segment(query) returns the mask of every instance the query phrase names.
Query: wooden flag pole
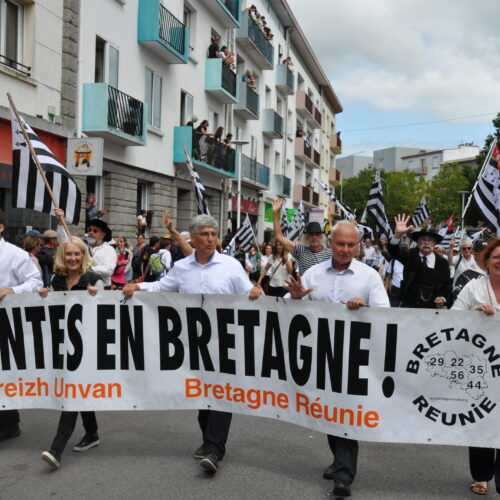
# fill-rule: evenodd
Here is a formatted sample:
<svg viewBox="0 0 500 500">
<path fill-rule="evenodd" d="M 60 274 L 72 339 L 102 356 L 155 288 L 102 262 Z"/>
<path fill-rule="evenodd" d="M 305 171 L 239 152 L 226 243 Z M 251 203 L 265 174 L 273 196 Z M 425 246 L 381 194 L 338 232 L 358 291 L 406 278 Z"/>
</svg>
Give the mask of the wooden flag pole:
<svg viewBox="0 0 500 500">
<path fill-rule="evenodd" d="M 18 122 L 21 128 L 21 130 L 29 148 L 33 159 L 38 170 L 45 184 L 47 190 L 51 198 L 55 208 L 58 209 L 59 207 L 52 190 L 50 185 L 40 164 L 38 158 L 29 138 L 23 123 L 19 115 L 10 93 L 7 93 L 7 96 L 12 109 L 16 116 Z M 59 219 L 61 222 L 69 239 L 71 236 L 71 232 L 70 232 L 64 217 L 60 217 Z"/>
</svg>

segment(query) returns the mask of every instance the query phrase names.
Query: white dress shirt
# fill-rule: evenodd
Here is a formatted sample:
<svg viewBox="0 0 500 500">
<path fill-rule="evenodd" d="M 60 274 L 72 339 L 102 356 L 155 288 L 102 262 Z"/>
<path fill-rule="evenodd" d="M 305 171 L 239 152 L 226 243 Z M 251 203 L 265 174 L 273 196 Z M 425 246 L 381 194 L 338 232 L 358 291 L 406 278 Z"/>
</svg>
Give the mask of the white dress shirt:
<svg viewBox="0 0 500 500">
<path fill-rule="evenodd" d="M 113 275 L 117 261 L 117 256 L 116 251 L 112 246 L 105 242 L 100 245 L 95 247 L 89 247 L 90 254 L 95 262 L 90 269 L 97 274 L 103 282 L 105 286 L 111 286 L 111 276 Z"/>
<path fill-rule="evenodd" d="M 302 277 L 303 287 L 314 289 L 302 299 L 325 301 L 337 303 L 344 303 L 355 297 L 359 297 L 367 304 L 373 307 L 389 307 L 390 303 L 381 278 L 376 270 L 353 258 L 347 269 L 338 272 L 333 266 L 333 260 L 326 261 L 311 267 Z"/>
<path fill-rule="evenodd" d="M 40 273 L 27 252 L 7 242 L 2 238 L 0 238 L 0 288 L 11 288 L 14 293 L 27 293 L 37 291 L 43 287 L 43 283 L 41 279 Z"/>
<path fill-rule="evenodd" d="M 500 307 L 488 277 L 484 275 L 480 277 L 469 281 L 460 292 L 451 309 L 456 310 L 474 310 L 479 305 L 485 303 L 490 304 L 496 312 L 500 311 Z"/>
<path fill-rule="evenodd" d="M 479 274 L 484 275 L 485 273 L 479 266 L 474 258 L 471 254 L 469 261 L 464 256 L 458 255 L 453 257 L 452 266 L 455 268 L 453 284 L 455 286 L 457 280 L 460 275 L 465 271 L 469 269 L 479 273 Z"/>
<path fill-rule="evenodd" d="M 208 294 L 247 294 L 253 286 L 246 273 L 243 269 L 239 261 L 227 255 L 221 254 L 215 251 L 211 259 L 207 264 L 200 264 L 196 259 L 196 252 L 183 259 L 177 261 L 169 273 L 159 281 L 151 282 L 144 282 L 139 284 L 140 290 L 159 292 L 201 293 Z"/>
</svg>

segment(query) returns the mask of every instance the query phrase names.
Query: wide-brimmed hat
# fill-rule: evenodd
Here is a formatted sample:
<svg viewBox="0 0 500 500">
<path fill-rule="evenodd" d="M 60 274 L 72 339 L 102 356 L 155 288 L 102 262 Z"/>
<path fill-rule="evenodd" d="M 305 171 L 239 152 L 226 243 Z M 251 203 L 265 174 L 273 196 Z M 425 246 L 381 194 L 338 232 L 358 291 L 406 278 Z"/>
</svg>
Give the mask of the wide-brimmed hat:
<svg viewBox="0 0 500 500">
<path fill-rule="evenodd" d="M 304 233 L 311 234 L 322 234 L 323 230 L 320 224 L 319 223 L 314 221 L 315 222 L 309 222 L 306 227 L 304 231 Z"/>
<path fill-rule="evenodd" d="M 422 236 L 428 236 L 433 237 L 436 242 L 436 243 L 440 243 L 443 239 L 443 236 L 440 235 L 436 232 L 431 229 L 427 228 L 411 233 L 410 236 L 413 241 L 417 242 L 418 238 Z"/>
<path fill-rule="evenodd" d="M 109 242 L 112 238 L 112 232 L 106 222 L 101 219 L 95 218 L 96 219 L 92 219 L 88 224 L 88 228 L 92 226 L 96 227 L 105 233 L 104 240 L 104 241 Z"/>
</svg>

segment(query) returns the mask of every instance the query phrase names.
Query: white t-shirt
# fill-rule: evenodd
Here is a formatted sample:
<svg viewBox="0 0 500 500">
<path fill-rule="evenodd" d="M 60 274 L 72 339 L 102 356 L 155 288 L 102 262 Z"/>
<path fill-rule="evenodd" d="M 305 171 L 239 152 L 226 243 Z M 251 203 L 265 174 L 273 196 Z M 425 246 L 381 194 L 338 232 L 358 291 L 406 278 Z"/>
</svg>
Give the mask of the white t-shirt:
<svg viewBox="0 0 500 500">
<path fill-rule="evenodd" d="M 270 255 L 268 263 L 271 263 L 269 276 L 273 276 L 272 277 L 269 283 L 271 287 L 277 287 L 286 286 L 285 280 L 289 280 L 289 274 L 287 270 L 287 266 L 285 262 L 280 258 L 276 258 Z M 292 262 L 293 260 L 290 254 L 288 254 L 288 261 Z"/>
</svg>

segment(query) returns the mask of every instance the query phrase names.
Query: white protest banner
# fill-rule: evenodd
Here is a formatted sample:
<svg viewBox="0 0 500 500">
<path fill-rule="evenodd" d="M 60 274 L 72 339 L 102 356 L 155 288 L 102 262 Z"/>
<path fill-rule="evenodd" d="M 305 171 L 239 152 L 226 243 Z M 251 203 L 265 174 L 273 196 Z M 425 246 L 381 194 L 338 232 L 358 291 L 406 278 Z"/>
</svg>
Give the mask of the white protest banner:
<svg viewBox="0 0 500 500">
<path fill-rule="evenodd" d="M 45 300 L 33 294 L 6 296 L 0 304 L 0 403 L 2 408 L 46 408 L 72 410 L 135 410 L 207 408 L 274 418 L 343 437 L 372 441 L 426 443 L 500 447 L 498 428 L 500 408 L 500 317 L 474 312 L 364 308 L 350 313 L 343 304 L 287 300 L 263 297 L 255 301 L 232 295 L 197 295 L 138 293 L 125 303 L 119 292 L 100 292 L 95 298 L 84 292 L 51 292 Z"/>
</svg>

